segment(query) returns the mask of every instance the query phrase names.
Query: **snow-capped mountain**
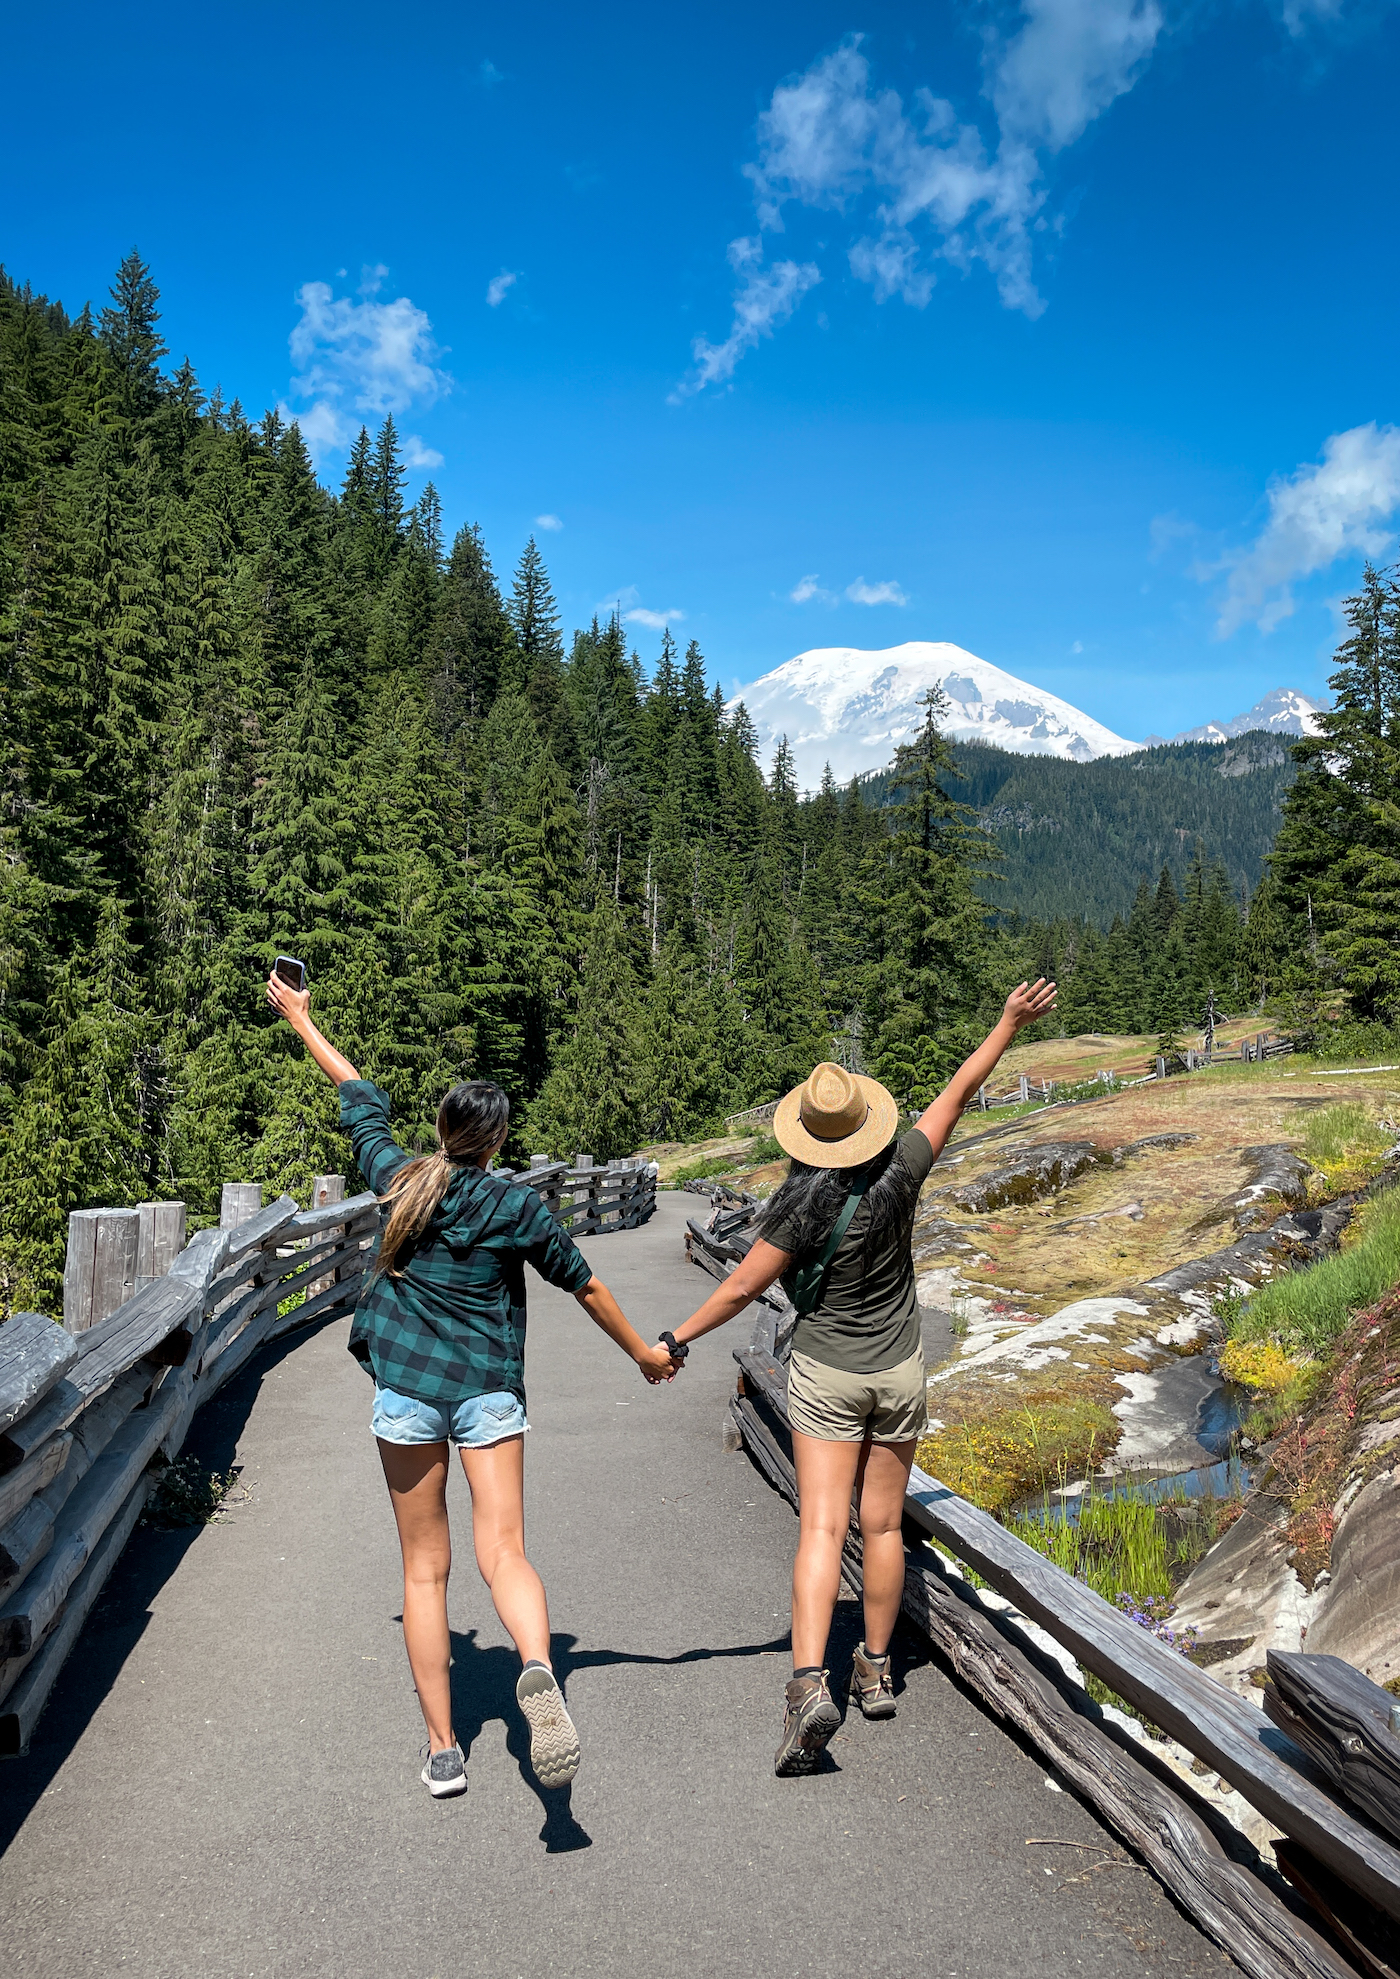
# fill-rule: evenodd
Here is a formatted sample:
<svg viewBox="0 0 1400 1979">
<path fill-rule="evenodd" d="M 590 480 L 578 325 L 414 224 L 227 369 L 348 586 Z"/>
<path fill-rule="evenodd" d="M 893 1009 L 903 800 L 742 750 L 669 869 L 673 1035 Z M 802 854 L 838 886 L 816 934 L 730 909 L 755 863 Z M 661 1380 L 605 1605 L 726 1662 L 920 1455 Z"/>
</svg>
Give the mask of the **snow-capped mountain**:
<svg viewBox="0 0 1400 1979">
<path fill-rule="evenodd" d="M 947 642 L 912 642 L 878 651 L 838 647 L 811 650 L 788 660 L 739 694 L 757 727 L 765 766 L 784 733 L 793 752 L 799 786 L 814 789 L 828 760 L 838 781 L 888 765 L 900 743 L 910 740 L 920 726 L 919 695 L 931 685 L 941 686 L 950 706 L 942 727 L 955 739 L 984 741 L 1018 753 L 1055 755 L 1076 761 L 1131 753 L 1142 745 L 1124 739 L 1064 701 Z"/>
<path fill-rule="evenodd" d="M 1276 689 L 1267 694 L 1251 709 L 1225 722 L 1211 722 L 1170 737 L 1171 742 L 1223 742 L 1248 731 L 1263 730 L 1294 736 L 1312 735 L 1320 731 L 1315 717 L 1324 705 L 1294 689 Z"/>
</svg>

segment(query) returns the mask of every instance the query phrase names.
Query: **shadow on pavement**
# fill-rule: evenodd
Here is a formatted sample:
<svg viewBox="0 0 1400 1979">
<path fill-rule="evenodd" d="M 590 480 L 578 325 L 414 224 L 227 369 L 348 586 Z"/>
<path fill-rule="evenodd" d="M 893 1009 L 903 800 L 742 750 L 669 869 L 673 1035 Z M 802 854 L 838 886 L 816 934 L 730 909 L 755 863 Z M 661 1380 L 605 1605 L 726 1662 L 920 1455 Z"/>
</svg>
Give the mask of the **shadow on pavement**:
<svg viewBox="0 0 1400 1979">
<path fill-rule="evenodd" d="M 151 1604 L 200 1534 L 201 1526 L 163 1530 L 139 1524 L 113 1570 L 60 1675 L 26 1754 L 0 1762 L 0 1855 L 7 1849 L 83 1734 L 149 1624 Z M 239 1440 L 266 1374 L 325 1325 L 345 1316 L 337 1313 L 269 1344 L 196 1414 L 181 1454 L 194 1457 L 213 1471 L 227 1473 L 234 1464 Z"/>
<path fill-rule="evenodd" d="M 451 1633 L 453 1722 L 462 1751 L 469 1757 L 473 1745 L 487 1723 L 502 1721 L 505 1727 L 507 1749 L 527 1787 L 535 1794 L 545 1814 L 540 1836 L 548 1854 L 571 1852 L 592 1846 L 592 1839 L 572 1815 L 571 1789 L 551 1790 L 541 1787 L 530 1764 L 528 1728 L 516 1701 L 515 1689 L 521 1662 L 514 1648 L 480 1645 L 475 1630 Z M 669 1657 L 606 1649 L 578 1651 L 575 1636 L 555 1633 L 551 1638 L 551 1662 L 566 1692 L 570 1676 L 577 1670 L 630 1664 L 672 1667 L 720 1658 L 760 1656 L 786 1649 L 787 1634 L 774 1640 L 722 1649 L 697 1648 Z"/>
</svg>

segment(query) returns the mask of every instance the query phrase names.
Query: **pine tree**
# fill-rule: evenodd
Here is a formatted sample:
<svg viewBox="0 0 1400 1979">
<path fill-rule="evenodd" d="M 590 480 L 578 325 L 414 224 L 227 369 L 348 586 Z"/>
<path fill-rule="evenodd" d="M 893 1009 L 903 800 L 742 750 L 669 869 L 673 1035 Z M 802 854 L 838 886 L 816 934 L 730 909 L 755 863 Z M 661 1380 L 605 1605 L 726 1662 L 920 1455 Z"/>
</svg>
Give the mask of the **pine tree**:
<svg viewBox="0 0 1400 1979">
<path fill-rule="evenodd" d="M 636 986 L 620 914 L 606 898 L 593 915 L 575 1023 L 561 1042 L 548 1077 L 530 1109 L 521 1135 L 530 1152 L 543 1151 L 558 1159 L 582 1152 L 602 1161 L 633 1153 L 639 1132 L 631 1061 L 632 1037 L 636 1021 Z"/>
<path fill-rule="evenodd" d="M 128 418 L 141 418 L 154 410 L 162 393 L 158 362 L 168 351 L 159 333 L 159 290 L 135 247 L 121 262 L 110 293 L 112 306 L 101 311 L 99 337 L 118 378 L 122 408 Z"/>
</svg>

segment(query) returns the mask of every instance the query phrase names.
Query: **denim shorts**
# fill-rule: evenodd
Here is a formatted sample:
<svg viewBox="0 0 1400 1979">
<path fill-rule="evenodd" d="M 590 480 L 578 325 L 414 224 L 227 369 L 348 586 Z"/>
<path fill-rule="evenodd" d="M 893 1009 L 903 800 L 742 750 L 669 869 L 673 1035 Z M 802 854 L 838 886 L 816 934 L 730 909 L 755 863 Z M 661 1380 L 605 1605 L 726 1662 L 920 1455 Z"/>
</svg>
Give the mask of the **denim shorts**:
<svg viewBox="0 0 1400 1979">
<path fill-rule="evenodd" d="M 465 1398 L 448 1407 L 422 1402 L 376 1384 L 371 1431 L 378 1439 L 397 1445 L 431 1444 L 450 1440 L 459 1447 L 484 1448 L 529 1430 L 522 1401 L 515 1395 L 504 1391 Z"/>
</svg>

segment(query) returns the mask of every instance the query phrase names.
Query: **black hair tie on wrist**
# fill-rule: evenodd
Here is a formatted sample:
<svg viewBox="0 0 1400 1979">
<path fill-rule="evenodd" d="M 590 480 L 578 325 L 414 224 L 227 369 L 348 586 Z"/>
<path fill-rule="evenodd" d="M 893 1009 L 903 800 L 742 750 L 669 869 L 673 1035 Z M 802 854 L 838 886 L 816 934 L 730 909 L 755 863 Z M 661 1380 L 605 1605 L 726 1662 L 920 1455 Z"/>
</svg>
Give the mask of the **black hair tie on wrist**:
<svg viewBox="0 0 1400 1979">
<path fill-rule="evenodd" d="M 690 1349 L 689 1343 L 678 1343 L 673 1332 L 664 1329 L 659 1336 L 660 1342 L 665 1345 L 673 1359 L 683 1362 L 688 1356 Z"/>
</svg>

